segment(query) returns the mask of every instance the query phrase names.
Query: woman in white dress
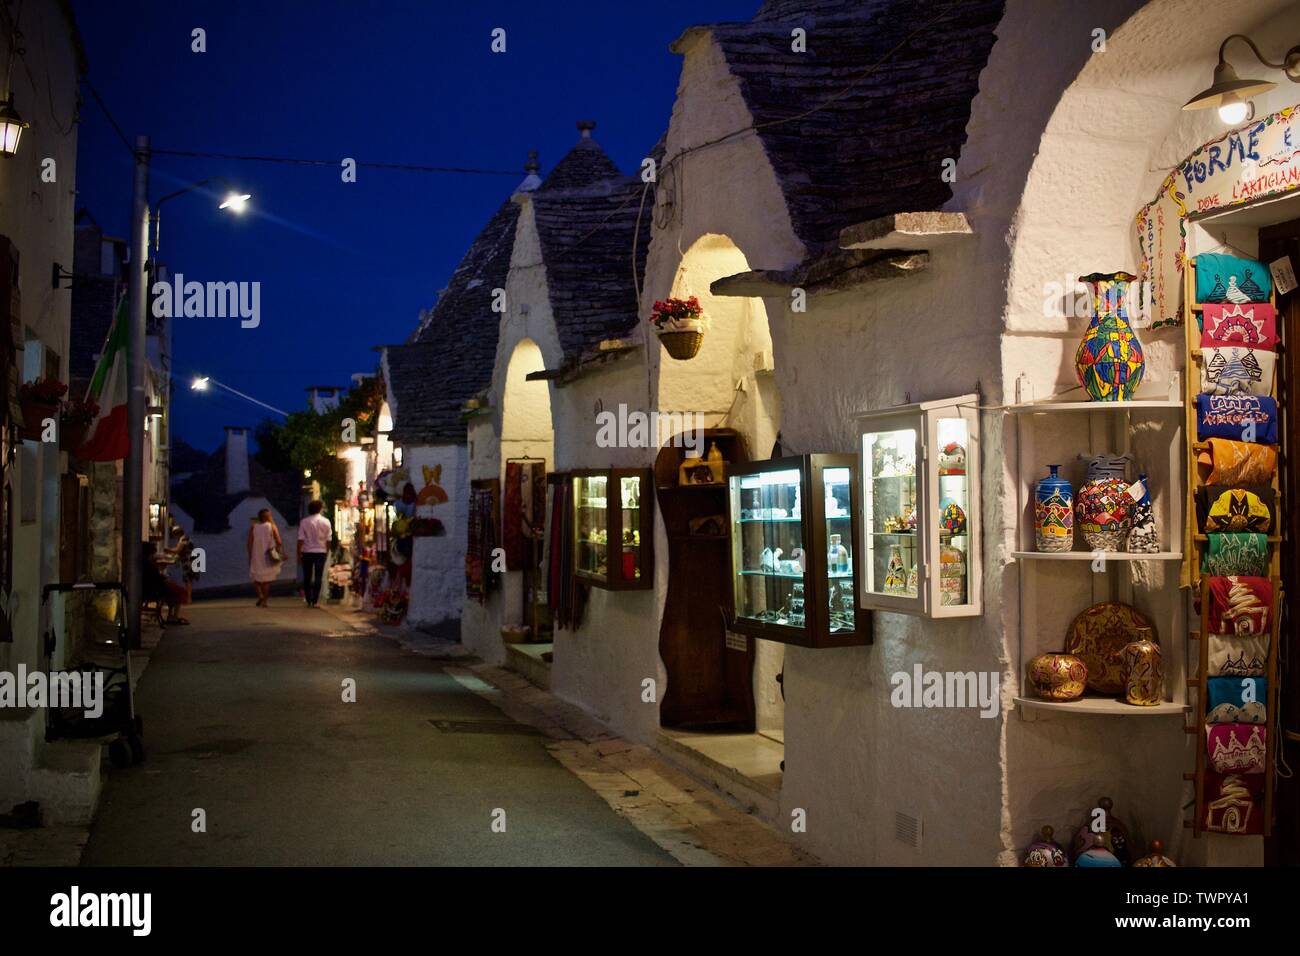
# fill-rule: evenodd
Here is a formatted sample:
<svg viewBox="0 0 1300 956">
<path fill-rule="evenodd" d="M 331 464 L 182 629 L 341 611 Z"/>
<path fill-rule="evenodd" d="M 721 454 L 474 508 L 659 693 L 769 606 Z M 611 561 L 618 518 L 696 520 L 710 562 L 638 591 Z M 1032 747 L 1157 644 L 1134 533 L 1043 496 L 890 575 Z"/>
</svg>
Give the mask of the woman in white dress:
<svg viewBox="0 0 1300 956">
<path fill-rule="evenodd" d="M 271 582 L 278 578 L 283 558 L 279 561 L 272 560 L 269 552 L 273 547 L 279 556 L 284 554 L 280 533 L 272 518 L 271 509 L 262 509 L 258 514 L 257 520 L 250 528 L 247 541 L 251 576 L 257 596 L 256 605 L 266 607 L 269 598 Z"/>
</svg>

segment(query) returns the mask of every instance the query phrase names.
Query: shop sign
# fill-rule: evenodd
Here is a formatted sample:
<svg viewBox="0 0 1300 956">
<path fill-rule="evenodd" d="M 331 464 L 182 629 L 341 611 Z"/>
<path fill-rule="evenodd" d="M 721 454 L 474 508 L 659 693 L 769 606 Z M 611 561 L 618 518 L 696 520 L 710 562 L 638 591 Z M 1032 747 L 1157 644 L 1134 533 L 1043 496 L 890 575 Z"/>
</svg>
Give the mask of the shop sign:
<svg viewBox="0 0 1300 956">
<path fill-rule="evenodd" d="M 1141 258 L 1142 312 L 1150 316 L 1152 328 L 1181 325 L 1180 295 L 1186 250 L 1187 217 L 1197 216 L 1264 198 L 1300 190 L 1300 106 L 1291 106 L 1202 145 L 1166 177 L 1155 199 L 1141 210 L 1136 219 Z"/>
</svg>

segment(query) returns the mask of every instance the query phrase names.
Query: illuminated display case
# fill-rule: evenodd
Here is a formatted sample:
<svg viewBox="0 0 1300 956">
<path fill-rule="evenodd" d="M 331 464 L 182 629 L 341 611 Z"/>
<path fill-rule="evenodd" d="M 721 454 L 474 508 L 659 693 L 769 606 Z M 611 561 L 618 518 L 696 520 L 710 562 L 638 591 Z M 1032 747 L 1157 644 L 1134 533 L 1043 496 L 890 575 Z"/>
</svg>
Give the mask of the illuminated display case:
<svg viewBox="0 0 1300 956">
<path fill-rule="evenodd" d="M 946 400 L 918 403 L 859 415 L 862 507 L 857 525 L 858 550 L 863 557 L 859 581 L 859 607 L 942 618 L 981 614 L 979 455 L 978 397 L 974 394 Z"/>
<path fill-rule="evenodd" d="M 654 492 L 651 470 L 635 469 L 571 471 L 573 511 L 573 571 L 577 578 L 594 586 L 612 590 L 649 589 L 653 584 L 653 514 Z"/>
<path fill-rule="evenodd" d="M 853 539 L 853 518 L 858 506 L 857 457 L 849 455 L 808 455 L 727 467 L 728 515 L 731 543 L 732 605 L 732 631 L 773 641 L 819 648 L 867 644 L 871 641 L 870 615 L 858 610 L 855 599 L 857 567 Z"/>
</svg>

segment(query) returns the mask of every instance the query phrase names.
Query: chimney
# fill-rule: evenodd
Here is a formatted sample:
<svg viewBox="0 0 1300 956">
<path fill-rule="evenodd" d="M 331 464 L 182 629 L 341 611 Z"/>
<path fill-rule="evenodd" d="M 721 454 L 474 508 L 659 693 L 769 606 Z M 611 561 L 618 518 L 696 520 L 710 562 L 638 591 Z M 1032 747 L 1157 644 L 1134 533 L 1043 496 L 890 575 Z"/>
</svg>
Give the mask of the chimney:
<svg viewBox="0 0 1300 956">
<path fill-rule="evenodd" d="M 226 440 L 225 439 L 226 461 L 225 489 L 227 494 L 236 494 L 250 491 L 247 433 L 247 428 L 242 426 L 225 426 Z"/>
<path fill-rule="evenodd" d="M 592 120 L 581 120 L 576 123 L 577 128 L 580 132 L 582 139 L 590 139 L 592 132 L 596 127 L 596 122 Z"/>
<path fill-rule="evenodd" d="M 526 177 L 517 188 L 515 193 L 535 191 L 542 183 L 539 173 L 540 167 L 537 150 L 529 150 L 528 155 L 528 160 L 525 166 Z"/>
</svg>

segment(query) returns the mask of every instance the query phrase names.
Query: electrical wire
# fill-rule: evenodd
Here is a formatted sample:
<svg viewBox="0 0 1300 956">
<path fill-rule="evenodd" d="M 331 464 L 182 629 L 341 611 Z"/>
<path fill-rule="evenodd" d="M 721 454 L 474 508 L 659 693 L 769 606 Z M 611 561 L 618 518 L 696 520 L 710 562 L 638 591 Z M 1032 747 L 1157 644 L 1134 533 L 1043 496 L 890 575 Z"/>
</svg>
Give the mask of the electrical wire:
<svg viewBox="0 0 1300 956">
<path fill-rule="evenodd" d="M 134 158 L 136 154 L 135 148 L 107 106 L 87 75 L 82 80 L 112 128 Z"/>
</svg>

